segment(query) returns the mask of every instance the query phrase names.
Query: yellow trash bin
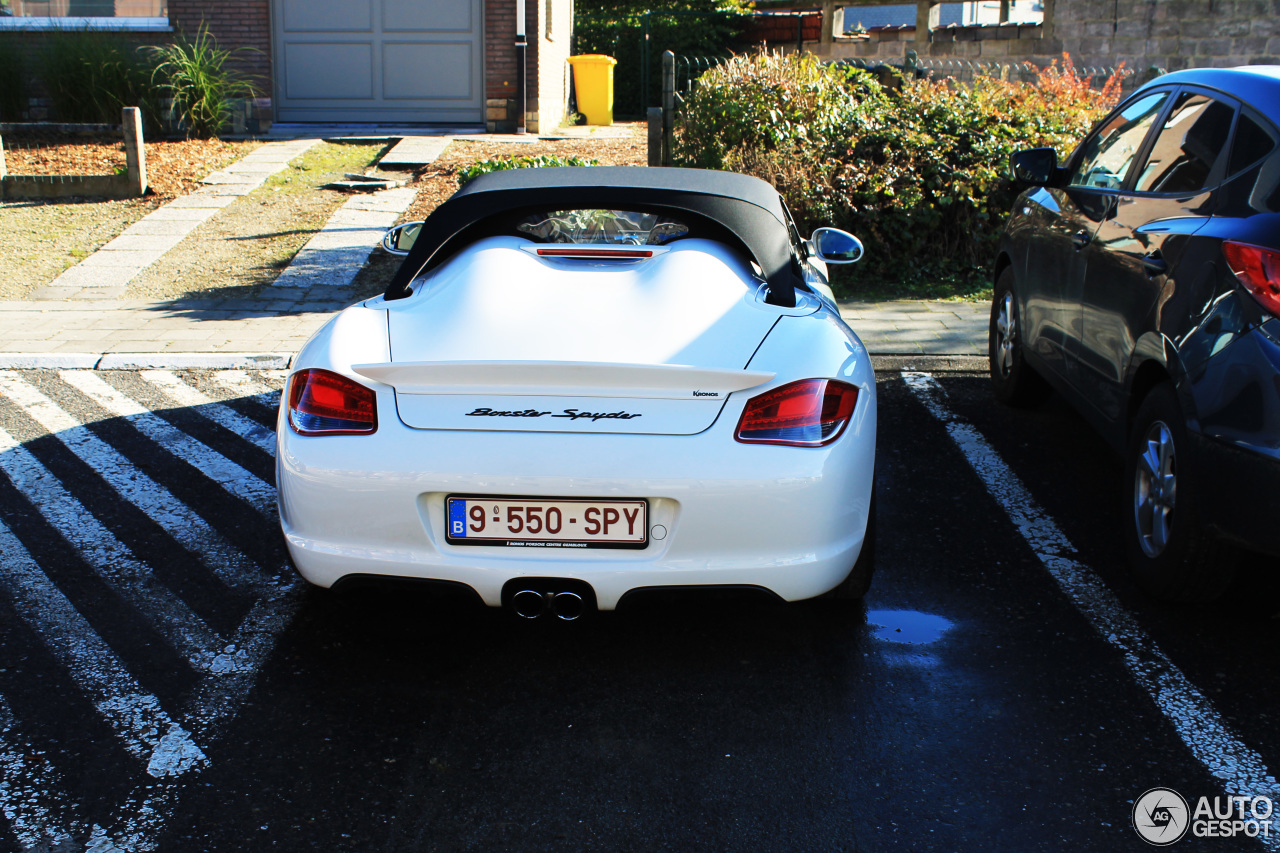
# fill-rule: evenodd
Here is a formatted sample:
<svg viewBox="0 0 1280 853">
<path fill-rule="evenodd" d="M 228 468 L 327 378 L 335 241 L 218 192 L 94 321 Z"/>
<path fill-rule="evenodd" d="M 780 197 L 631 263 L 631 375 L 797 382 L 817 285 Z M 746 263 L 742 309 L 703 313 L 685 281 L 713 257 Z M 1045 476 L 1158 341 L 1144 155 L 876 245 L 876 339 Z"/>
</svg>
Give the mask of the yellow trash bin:
<svg viewBox="0 0 1280 853">
<path fill-rule="evenodd" d="M 578 110 L 586 117 L 588 125 L 613 125 L 614 86 L 613 71 L 617 61 L 614 57 L 603 55 L 577 55 L 567 59 L 573 68 Z"/>
</svg>

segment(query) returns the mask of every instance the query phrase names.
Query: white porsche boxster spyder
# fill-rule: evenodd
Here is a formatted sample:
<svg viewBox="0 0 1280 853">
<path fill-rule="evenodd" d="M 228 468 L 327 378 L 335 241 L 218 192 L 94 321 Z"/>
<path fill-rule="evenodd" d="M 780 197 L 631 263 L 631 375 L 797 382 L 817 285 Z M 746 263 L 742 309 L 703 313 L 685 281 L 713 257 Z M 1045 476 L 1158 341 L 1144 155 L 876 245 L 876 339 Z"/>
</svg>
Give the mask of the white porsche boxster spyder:
<svg viewBox="0 0 1280 853">
<path fill-rule="evenodd" d="M 297 357 L 282 400 L 277 433 L 280 520 L 292 561 L 306 581 L 324 587 L 377 577 L 415 578 L 459 586 L 523 616 L 571 619 L 593 609 L 613 609 L 630 593 L 657 588 L 753 587 L 785 600 L 863 597 L 873 570 L 876 395 L 871 359 L 832 301 L 826 264 L 857 261 L 863 246 L 849 233 L 823 228 L 803 240 L 777 191 L 760 179 L 729 173 L 682 169 L 590 167 L 509 170 L 478 177 L 437 208 L 425 222 L 393 229 L 387 246 L 410 249 L 384 294 L 341 311 L 310 340 Z"/>
</svg>

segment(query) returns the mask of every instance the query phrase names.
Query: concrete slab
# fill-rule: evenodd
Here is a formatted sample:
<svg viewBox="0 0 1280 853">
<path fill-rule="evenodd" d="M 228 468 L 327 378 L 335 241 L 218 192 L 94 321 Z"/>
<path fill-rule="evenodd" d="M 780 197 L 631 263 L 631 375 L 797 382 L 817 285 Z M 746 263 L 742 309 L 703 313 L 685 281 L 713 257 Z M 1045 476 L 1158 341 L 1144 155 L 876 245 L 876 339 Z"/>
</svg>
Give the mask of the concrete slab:
<svg viewBox="0 0 1280 853">
<path fill-rule="evenodd" d="M 386 169 L 402 168 L 411 169 L 427 165 L 435 161 L 445 149 L 451 140 L 447 137 L 411 137 L 403 137 L 379 162 L 380 167 Z"/>
<path fill-rule="evenodd" d="M 224 208 L 235 201 L 236 196 L 215 193 L 207 189 L 200 189 L 189 195 L 171 201 L 159 210 L 194 209 L 211 209 L 215 210 Z"/>
<path fill-rule="evenodd" d="M 188 353 L 122 353 L 103 355 L 96 365 L 99 370 L 118 369 L 127 370 L 150 369 L 288 369 L 292 357 L 290 353 L 228 353 L 210 354 Z"/>
<path fill-rule="evenodd" d="M 125 267 L 132 268 L 134 274 L 163 255 L 166 249 L 133 250 L 117 249 L 110 249 L 104 247 L 88 257 L 78 265 L 64 272 L 53 284 L 62 284 L 62 279 L 81 269 L 96 269 L 110 267 Z"/>
<path fill-rule="evenodd" d="M 60 290 L 71 287 L 78 290 L 88 288 L 103 288 L 126 285 L 137 273 L 137 268 L 133 266 L 118 266 L 114 267 L 102 266 L 87 267 L 83 265 L 68 269 L 47 288 L 41 288 L 33 295 L 37 298 L 46 299 L 52 297 L 44 292 L 48 290 Z"/>
<path fill-rule="evenodd" d="M 208 217 L 197 219 L 168 219 L 142 220 L 129 227 L 127 234 L 131 237 L 144 236 L 160 236 L 181 238 L 201 225 Z"/>
<path fill-rule="evenodd" d="M 162 254 L 180 242 L 180 237 L 168 236 L 150 236 L 133 234 L 130 229 L 101 248 L 98 252 L 158 252 Z"/>
<path fill-rule="evenodd" d="M 94 369 L 101 356 L 93 353 L 0 353 L 0 369 Z"/>
<path fill-rule="evenodd" d="M 218 210 L 230 203 L 231 199 L 227 197 L 217 197 L 221 200 L 225 200 L 226 204 L 219 204 L 218 206 L 198 207 L 167 205 L 156 210 L 146 216 L 135 225 L 145 222 L 178 222 L 183 221 L 202 222 L 216 214 Z"/>
</svg>

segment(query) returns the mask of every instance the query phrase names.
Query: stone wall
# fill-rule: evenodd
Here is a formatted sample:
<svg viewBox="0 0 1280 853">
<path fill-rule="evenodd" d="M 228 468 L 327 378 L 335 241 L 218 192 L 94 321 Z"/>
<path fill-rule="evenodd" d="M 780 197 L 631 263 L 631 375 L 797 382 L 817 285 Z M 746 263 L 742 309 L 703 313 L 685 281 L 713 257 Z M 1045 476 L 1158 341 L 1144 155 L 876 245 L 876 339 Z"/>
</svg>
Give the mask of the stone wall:
<svg viewBox="0 0 1280 853">
<path fill-rule="evenodd" d="M 835 37 L 829 45 L 815 45 L 815 49 L 834 58 L 855 58 L 872 61 L 900 61 L 912 50 L 919 56 L 985 62 L 1031 61 L 1041 66 L 1067 52 L 1078 67 L 1115 67 L 1121 63 L 1134 72 L 1134 82 L 1148 79 L 1159 71 L 1190 67 L 1280 63 L 1280 0 L 1048 0 L 1044 0 L 1045 16 L 1043 25 L 1014 24 L 934 27 L 921 34 L 916 27 L 884 27 L 858 37 Z"/>
</svg>

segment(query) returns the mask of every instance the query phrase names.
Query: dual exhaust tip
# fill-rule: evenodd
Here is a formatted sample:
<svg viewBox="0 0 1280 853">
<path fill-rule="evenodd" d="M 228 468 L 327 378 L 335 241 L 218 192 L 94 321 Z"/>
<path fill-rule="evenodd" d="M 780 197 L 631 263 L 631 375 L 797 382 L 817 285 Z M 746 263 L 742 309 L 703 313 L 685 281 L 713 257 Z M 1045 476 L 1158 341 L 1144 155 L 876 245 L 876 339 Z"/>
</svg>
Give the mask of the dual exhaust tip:
<svg viewBox="0 0 1280 853">
<path fill-rule="evenodd" d="M 588 610 L 588 605 L 582 594 L 568 590 L 540 590 L 525 588 L 517 591 L 510 597 L 510 605 L 513 612 L 524 619 L 537 619 L 545 615 L 551 615 L 562 621 L 574 621 L 582 617 Z"/>
</svg>

